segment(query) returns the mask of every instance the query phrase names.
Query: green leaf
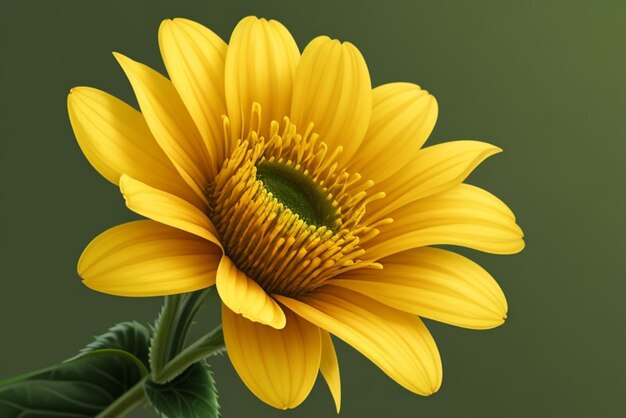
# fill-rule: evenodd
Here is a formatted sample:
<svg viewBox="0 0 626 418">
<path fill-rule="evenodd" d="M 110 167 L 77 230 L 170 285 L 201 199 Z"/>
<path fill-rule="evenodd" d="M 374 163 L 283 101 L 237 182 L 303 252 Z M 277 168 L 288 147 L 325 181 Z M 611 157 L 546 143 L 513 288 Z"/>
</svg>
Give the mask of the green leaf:
<svg viewBox="0 0 626 418">
<path fill-rule="evenodd" d="M 144 377 L 147 373 L 149 342 L 151 337 L 148 328 L 136 322 L 124 322 L 113 326 L 105 334 L 95 337 L 95 341 L 86 346 L 79 355 L 60 364 L 43 370 L 29 373 L 0 382 L 0 417 L 4 418 L 85 417 L 95 417 L 106 409 Z"/>
<path fill-rule="evenodd" d="M 204 362 L 199 362 L 192 365 L 176 378 L 165 384 L 157 384 L 151 381 L 146 382 L 144 387 L 147 398 L 156 411 L 166 418 L 217 418 L 219 414 L 219 408 L 215 383 L 208 365 Z"/>
<path fill-rule="evenodd" d="M 143 325 L 135 321 L 130 321 L 117 324 L 112 327 L 104 334 L 95 337 L 95 341 L 87 345 L 80 353 L 84 353 L 104 349 L 117 349 L 126 351 L 132 354 L 138 359 L 147 367 L 149 366 L 149 346 L 151 335 L 150 330 Z"/>
<path fill-rule="evenodd" d="M 92 351 L 53 367 L 0 382 L 0 418 L 47 418 L 56 417 L 79 418 L 91 418 L 96 416 L 142 379 L 145 369 L 138 366 L 136 357 L 124 351 L 115 349 L 105 349 Z"/>
</svg>

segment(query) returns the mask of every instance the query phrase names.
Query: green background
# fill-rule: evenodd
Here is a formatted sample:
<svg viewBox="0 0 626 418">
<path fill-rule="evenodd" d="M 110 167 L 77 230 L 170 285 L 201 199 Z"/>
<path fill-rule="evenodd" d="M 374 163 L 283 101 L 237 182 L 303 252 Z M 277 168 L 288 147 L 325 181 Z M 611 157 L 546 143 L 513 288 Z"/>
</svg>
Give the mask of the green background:
<svg viewBox="0 0 626 418">
<path fill-rule="evenodd" d="M 404 390 L 348 346 L 338 343 L 343 388 L 342 417 L 626 417 L 623 395 L 626 370 L 626 274 L 624 253 L 626 186 L 626 1 L 571 2 L 432 1 L 390 2 L 240 2 L 117 0 L 101 1 L 1 1 L 1 143 L 0 378 L 46 366 L 67 358 L 114 322 L 131 319 L 152 320 L 161 304 L 159 299 L 124 299 L 91 292 L 82 285 L 75 271 L 76 259 L 90 239 L 110 226 L 132 219 L 117 190 L 90 167 L 73 138 L 66 112 L 66 94 L 73 85 L 97 86 L 135 104 L 130 87 L 110 53 L 115 49 L 161 70 L 156 31 L 162 18 L 185 17 L 200 21 L 227 40 L 236 22 L 248 13 L 278 19 L 290 29 L 301 48 L 315 35 L 325 34 L 357 44 L 367 60 L 374 85 L 395 81 L 416 82 L 437 96 L 441 115 L 429 144 L 455 139 L 483 139 L 500 146 L 506 151 L 483 164 L 469 180 L 497 194 L 513 208 L 526 234 L 527 247 L 520 255 L 503 257 L 462 250 L 490 270 L 507 294 L 510 310 L 506 325 L 492 331 L 471 331 L 429 322 L 444 360 L 444 385 L 436 395 L 425 399 Z M 225 356 L 213 360 L 224 417 L 334 417 L 332 401 L 321 379 L 302 406 L 290 412 L 275 411 L 255 398 L 242 384 Z M 217 320 L 215 294 L 200 329 Z M 131 417 L 152 417 L 151 410 L 138 410 Z"/>
</svg>

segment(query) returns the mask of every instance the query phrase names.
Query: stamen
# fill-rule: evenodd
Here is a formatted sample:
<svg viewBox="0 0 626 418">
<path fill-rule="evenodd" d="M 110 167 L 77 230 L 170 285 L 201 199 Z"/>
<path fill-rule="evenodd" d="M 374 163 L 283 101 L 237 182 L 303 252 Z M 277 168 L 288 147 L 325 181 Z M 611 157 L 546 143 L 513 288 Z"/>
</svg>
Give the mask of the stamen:
<svg viewBox="0 0 626 418">
<path fill-rule="evenodd" d="M 359 174 L 351 174 L 340 168 L 337 162 L 343 148 L 339 147 L 330 152 L 328 146 L 314 133 L 312 123 L 301 136 L 287 117 L 281 125 L 274 120 L 270 126 L 268 139 L 261 136 L 261 106 L 255 103 L 252 108 L 250 129 L 244 140 L 231 141 L 230 157 L 226 160 L 208 190 L 210 205 L 209 214 L 217 229 L 226 252 L 236 265 L 268 292 L 292 296 L 301 295 L 317 288 L 331 278 L 342 272 L 363 267 L 378 268 L 379 264 L 364 260 L 365 251 L 360 245 L 379 233 L 375 227 L 361 224 L 367 203 L 384 197 L 384 192 L 368 196 L 366 191 L 374 183 L 362 182 Z M 230 132 L 228 117 L 223 120 L 225 133 Z"/>
</svg>

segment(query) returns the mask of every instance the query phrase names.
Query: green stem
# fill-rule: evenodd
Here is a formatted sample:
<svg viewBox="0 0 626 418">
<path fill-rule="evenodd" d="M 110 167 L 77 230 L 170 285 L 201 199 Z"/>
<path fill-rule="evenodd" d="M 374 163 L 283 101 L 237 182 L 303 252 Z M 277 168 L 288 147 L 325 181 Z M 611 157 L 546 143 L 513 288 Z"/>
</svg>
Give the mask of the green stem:
<svg viewBox="0 0 626 418">
<path fill-rule="evenodd" d="M 161 384 L 169 382 L 184 371 L 191 365 L 205 358 L 219 353 L 225 350 L 224 338 L 221 324 L 213 330 L 189 346 L 177 355 L 161 369 L 157 372 L 153 373 L 152 380 L 156 383 Z"/>
<path fill-rule="evenodd" d="M 148 375 L 136 383 L 132 388 L 127 391 L 117 399 L 95 418 L 120 418 L 124 416 L 141 403 L 144 399 L 144 385 L 148 377 Z"/>
<path fill-rule="evenodd" d="M 173 295 L 165 297 L 164 305 L 155 325 L 155 332 L 150 347 L 150 365 L 153 376 L 161 370 L 170 358 L 172 347 L 172 342 L 173 332 L 177 327 L 177 315 L 181 301 L 181 295 Z"/>
<path fill-rule="evenodd" d="M 172 356 L 178 353 L 185 347 L 190 330 L 195 319 L 207 298 L 212 288 L 205 289 L 183 295 L 177 320 L 177 325 L 172 338 L 173 343 L 169 358 L 166 360 L 171 360 Z"/>
<path fill-rule="evenodd" d="M 225 350 L 224 341 L 221 324 L 210 332 L 186 348 L 165 365 L 156 376 L 152 377 L 153 381 L 158 384 L 167 383 L 185 371 L 189 366 L 210 356 L 215 355 Z M 144 390 L 144 384 L 150 376 L 145 376 L 95 418 L 121 418 L 144 401 L 145 397 Z"/>
<path fill-rule="evenodd" d="M 153 380 L 157 381 L 155 378 L 160 375 L 161 371 L 170 360 L 183 349 L 190 331 L 192 325 L 197 315 L 204 303 L 211 288 L 182 295 L 176 295 L 166 296 L 163 308 L 155 324 L 155 334 L 151 342 L 150 353 L 151 372 Z"/>
</svg>

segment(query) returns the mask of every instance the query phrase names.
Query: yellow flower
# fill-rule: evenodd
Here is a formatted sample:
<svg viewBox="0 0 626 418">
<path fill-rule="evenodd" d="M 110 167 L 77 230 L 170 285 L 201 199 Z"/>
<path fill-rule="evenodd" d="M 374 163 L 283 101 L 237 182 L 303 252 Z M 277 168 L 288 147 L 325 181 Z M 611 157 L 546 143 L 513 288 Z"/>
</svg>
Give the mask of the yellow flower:
<svg viewBox="0 0 626 418">
<path fill-rule="evenodd" d="M 106 93 L 89 87 L 74 87 L 68 97 L 69 117 L 80 147 L 93 166 L 107 179 L 119 185 L 129 209 L 150 219 L 132 222 L 107 230 L 89 244 L 78 262 L 78 271 L 88 288 L 120 296 L 154 296 L 189 292 L 215 285 L 222 301 L 222 323 L 228 355 L 245 384 L 258 398 L 278 408 L 294 408 L 308 396 L 320 369 L 340 410 L 340 384 L 337 360 L 330 333 L 352 345 L 403 387 L 420 395 L 431 395 L 441 386 L 442 370 L 438 349 L 419 316 L 475 330 L 496 327 L 504 321 L 508 307 L 500 287 L 484 269 L 464 257 L 432 245 L 450 244 L 498 254 L 518 253 L 524 246 L 523 235 L 508 207 L 490 193 L 462 182 L 478 164 L 501 149 L 483 142 L 463 140 L 421 148 L 434 126 L 439 108 L 433 96 L 411 83 L 390 83 L 372 89 L 366 63 L 355 45 L 321 36 L 311 41 L 301 53 L 287 29 L 277 21 L 246 17 L 235 27 L 228 45 L 203 25 L 184 19 L 165 20 L 159 28 L 159 46 L 170 79 L 121 54 L 115 53 L 135 92 L 142 113 Z"/>
</svg>

